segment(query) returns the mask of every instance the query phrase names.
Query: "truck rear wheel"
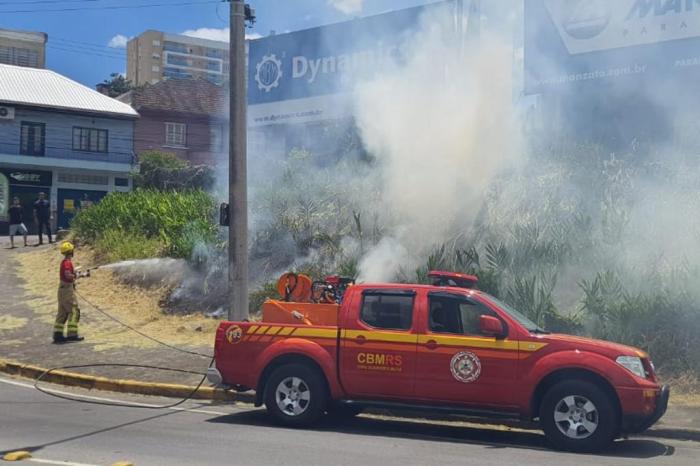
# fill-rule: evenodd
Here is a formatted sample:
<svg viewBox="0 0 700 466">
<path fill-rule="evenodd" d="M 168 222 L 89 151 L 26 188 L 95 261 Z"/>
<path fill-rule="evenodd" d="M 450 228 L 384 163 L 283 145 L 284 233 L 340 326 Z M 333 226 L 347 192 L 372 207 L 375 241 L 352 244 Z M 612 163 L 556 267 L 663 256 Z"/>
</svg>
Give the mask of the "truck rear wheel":
<svg viewBox="0 0 700 466">
<path fill-rule="evenodd" d="M 275 369 L 270 376 L 265 386 L 265 392 L 264 399 L 267 410 L 274 417 L 276 421 L 284 425 L 298 427 L 308 426 L 316 422 L 324 414 L 328 399 L 327 390 L 322 376 L 314 369 L 302 364 L 287 364 Z"/>
<path fill-rule="evenodd" d="M 545 394 L 540 409 L 540 423 L 549 443 L 555 448 L 581 452 L 592 452 L 602 450 L 612 443 L 618 430 L 619 416 L 614 402 L 606 392 L 594 384 L 583 380 L 571 380 L 561 382 L 555 385 Z"/>
</svg>

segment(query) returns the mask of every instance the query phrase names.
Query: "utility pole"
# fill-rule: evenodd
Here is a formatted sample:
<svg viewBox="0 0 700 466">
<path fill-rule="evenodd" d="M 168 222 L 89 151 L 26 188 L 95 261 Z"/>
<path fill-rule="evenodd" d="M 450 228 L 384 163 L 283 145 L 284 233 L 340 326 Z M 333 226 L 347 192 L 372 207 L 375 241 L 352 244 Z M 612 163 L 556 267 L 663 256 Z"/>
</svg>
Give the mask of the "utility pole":
<svg viewBox="0 0 700 466">
<path fill-rule="evenodd" d="M 248 233 L 247 210 L 247 111 L 245 35 L 245 19 L 252 19 L 251 11 L 245 4 L 244 0 L 230 0 L 230 85 L 229 170 L 229 272 L 228 270 L 230 304 L 228 315 L 228 320 L 242 320 L 248 318 Z"/>
</svg>

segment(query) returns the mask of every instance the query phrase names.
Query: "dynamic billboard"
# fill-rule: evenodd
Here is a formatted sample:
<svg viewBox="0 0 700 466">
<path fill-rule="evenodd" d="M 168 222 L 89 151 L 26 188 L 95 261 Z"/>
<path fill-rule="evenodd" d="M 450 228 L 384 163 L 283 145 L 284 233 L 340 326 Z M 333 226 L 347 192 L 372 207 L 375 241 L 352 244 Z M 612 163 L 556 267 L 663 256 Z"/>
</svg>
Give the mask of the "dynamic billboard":
<svg viewBox="0 0 700 466">
<path fill-rule="evenodd" d="M 574 85 L 607 82 L 624 82 L 662 78 L 681 73 L 696 73 L 700 68 L 700 0 L 527 0 L 525 4 L 525 88 L 527 93 L 539 93 L 561 89 Z"/>
<path fill-rule="evenodd" d="M 338 118 L 349 111 L 336 96 L 351 91 L 353 82 L 378 72 L 386 65 L 400 60 L 407 52 L 403 46 L 415 31 L 420 17 L 429 8 L 450 8 L 450 3 L 439 3 L 424 7 L 416 7 L 306 30 L 269 36 L 249 42 L 248 88 L 248 118 L 250 126 L 286 123 L 297 123 Z"/>
</svg>

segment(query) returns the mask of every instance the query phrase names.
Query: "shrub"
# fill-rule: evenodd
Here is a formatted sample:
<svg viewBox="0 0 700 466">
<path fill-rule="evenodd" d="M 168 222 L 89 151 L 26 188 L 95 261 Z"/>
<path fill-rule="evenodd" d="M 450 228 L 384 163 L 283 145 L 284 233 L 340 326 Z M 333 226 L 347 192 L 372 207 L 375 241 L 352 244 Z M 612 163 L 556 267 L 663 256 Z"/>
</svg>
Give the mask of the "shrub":
<svg viewBox="0 0 700 466">
<path fill-rule="evenodd" d="M 137 239 L 147 239 L 149 244 L 144 243 L 144 249 L 155 250 L 155 242 L 161 245 L 160 253 L 176 257 L 189 258 L 196 242 L 212 243 L 215 239 L 217 228 L 212 221 L 215 214 L 215 205 L 211 196 L 200 190 L 181 192 L 171 191 L 137 190 L 130 193 L 112 192 L 99 203 L 88 209 L 83 210 L 73 221 L 72 225 L 78 239 L 106 248 L 115 247 L 117 239 L 132 238 L 126 242 L 136 244 Z M 105 249 L 97 252 L 108 254 L 116 252 L 111 249 Z M 122 232 L 123 238 L 115 236 L 116 231 Z M 130 246 L 123 246 L 127 252 Z"/>
<path fill-rule="evenodd" d="M 127 232 L 123 230 L 112 230 L 103 233 L 97 237 L 94 246 L 103 259 L 109 263 L 130 259 L 142 259 L 156 257 L 162 255 L 164 249 L 164 245 L 159 238 L 149 238 L 138 232 Z"/>
<path fill-rule="evenodd" d="M 183 160 L 171 153 L 155 151 L 149 151 L 141 154 L 139 158 L 140 166 L 140 172 L 134 175 L 134 183 L 137 188 L 167 190 L 209 189 L 214 185 L 214 174 L 211 168 L 207 166 L 193 166 L 187 161 Z"/>
</svg>

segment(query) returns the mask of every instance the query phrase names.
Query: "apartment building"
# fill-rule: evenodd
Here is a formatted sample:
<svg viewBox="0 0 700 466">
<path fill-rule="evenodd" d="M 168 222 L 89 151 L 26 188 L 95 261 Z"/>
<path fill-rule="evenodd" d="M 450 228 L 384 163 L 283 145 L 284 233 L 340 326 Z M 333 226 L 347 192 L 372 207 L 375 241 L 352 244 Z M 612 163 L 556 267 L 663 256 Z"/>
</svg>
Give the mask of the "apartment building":
<svg viewBox="0 0 700 466">
<path fill-rule="evenodd" d="M 127 45 L 127 78 L 136 85 L 153 84 L 169 78 L 192 79 L 202 78 L 215 84 L 220 84 L 228 80 L 229 70 L 229 43 L 173 34 L 152 30 L 148 30 L 130 40 Z"/>
<path fill-rule="evenodd" d="M 4 64 L 37 68 L 45 68 L 47 34 L 40 32 L 36 32 L 5 29 L 0 28 L 0 64 Z"/>
</svg>

